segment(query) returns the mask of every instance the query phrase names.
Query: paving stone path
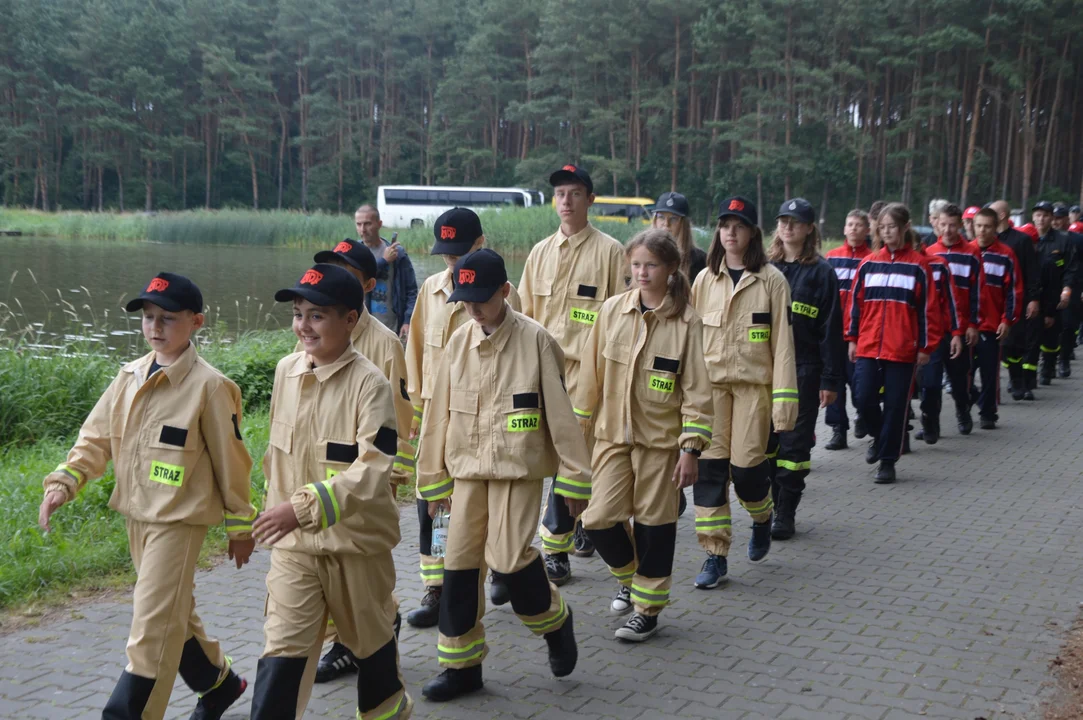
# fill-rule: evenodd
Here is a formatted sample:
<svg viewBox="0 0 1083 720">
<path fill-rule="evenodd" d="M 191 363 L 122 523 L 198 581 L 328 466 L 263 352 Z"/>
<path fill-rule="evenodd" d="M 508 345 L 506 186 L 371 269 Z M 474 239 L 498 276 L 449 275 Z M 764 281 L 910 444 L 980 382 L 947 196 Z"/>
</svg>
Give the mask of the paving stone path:
<svg viewBox="0 0 1083 720">
<path fill-rule="evenodd" d="M 744 510 L 734 504 L 735 538 L 728 584 L 712 591 L 695 591 L 691 582 L 702 561 L 688 513 L 681 519 L 672 604 L 662 615 L 663 631 L 646 645 L 626 645 L 612 638 L 619 621 L 606 615 L 615 584 L 599 558 L 573 560 L 573 579 L 563 590 L 574 611 L 581 658 L 573 676 L 557 681 L 548 674 L 543 641 L 530 636 L 507 607 L 491 609 L 486 619 L 490 646 L 485 691 L 447 706 L 422 702 L 420 686 L 436 673 L 435 630 L 402 629 L 401 650 L 404 674 L 419 718 L 574 718 L 578 720 L 652 718 L 1034 718 L 1047 689 L 1049 663 L 1083 602 L 1083 480 L 1083 378 L 1077 376 L 1040 389 L 1037 403 L 1014 403 L 1008 397 L 999 428 L 960 438 L 946 408 L 945 435 L 935 447 L 914 443 L 915 453 L 900 460 L 898 485 L 875 486 L 863 458 L 865 443 L 852 441 L 849 451 L 813 453 L 813 469 L 794 540 L 775 544 L 766 563 L 753 567 L 744 555 L 750 524 Z M 99 715 L 123 664 L 131 604 L 112 601 L 77 608 L 65 620 L 0 638 L 0 718 L 91 718 Z M 262 550 L 243 572 L 225 564 L 197 576 L 197 601 L 204 621 L 251 682 L 262 645 L 262 616 L 268 553 Z M 403 541 L 396 553 L 403 610 L 415 606 L 422 592 L 416 572 L 416 518 L 411 508 L 403 507 Z M 355 704 L 353 681 L 346 679 L 317 687 L 306 717 L 353 718 Z M 169 718 L 187 718 L 195 699 L 180 685 L 173 694 Z M 227 718 L 247 718 L 249 694 Z"/>
</svg>

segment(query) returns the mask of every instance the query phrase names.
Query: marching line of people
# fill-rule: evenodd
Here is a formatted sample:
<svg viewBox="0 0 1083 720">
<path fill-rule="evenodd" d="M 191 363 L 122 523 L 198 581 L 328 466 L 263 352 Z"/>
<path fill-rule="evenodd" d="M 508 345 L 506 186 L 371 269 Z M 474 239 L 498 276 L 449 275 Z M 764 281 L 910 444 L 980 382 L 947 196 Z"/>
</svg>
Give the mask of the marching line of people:
<svg viewBox="0 0 1083 720">
<path fill-rule="evenodd" d="M 821 408 L 832 431 L 826 450 L 848 448 L 847 388 L 853 403 L 855 438 L 870 437 L 865 461 L 877 465 L 875 483 L 895 483 L 897 459 L 909 450 L 912 396 L 919 391 L 921 441 L 938 442 L 943 376 L 948 375 L 960 435 L 972 433 L 971 407 L 978 405 L 981 429 L 992 430 L 999 417 L 999 366 L 1008 368 L 1013 399 L 1031 400 L 1038 385 L 1069 374 L 1081 313 L 1078 210 L 1039 201 L 1030 227 L 1013 229 L 1004 200 L 964 210 L 941 200 L 930 206 L 934 238 L 918 238 L 905 205 L 881 202 L 847 214 L 843 245 L 823 255 L 815 211 L 803 198 L 783 202 L 766 248 L 755 203 L 740 195 L 722 200 L 709 250 L 694 247 L 687 198 L 673 191 L 659 197 L 652 224 L 623 245 L 588 222 L 594 184 L 585 169 L 569 164 L 550 175 L 560 227 L 531 250 L 518 289 L 509 282 L 503 257 L 488 248 L 479 216 L 459 207 L 436 219 L 432 252 L 447 264 L 417 289 L 405 251 L 379 237 L 379 213 L 365 205 L 355 215 L 361 242 L 347 239 L 314 256 L 314 264 L 274 299 L 292 305 L 297 347 L 276 368 L 270 408 L 270 439 L 263 463 L 268 493 L 261 513 L 252 504 L 239 387 L 200 358 L 191 339 L 204 323 L 202 293 L 188 278 L 160 272 L 125 309 L 140 313 L 149 354 L 124 366 L 89 415 L 64 463 L 45 478 L 39 525 L 113 463 L 117 482 L 109 506 L 126 517 L 136 579 L 127 665 L 102 713 L 103 720 L 162 719 L 177 673 L 198 696 L 192 720 L 218 720 L 248 689 L 194 610 L 195 563 L 209 526 L 224 523 L 237 569 L 247 563 L 257 541 L 272 547 L 265 611 L 265 645 L 255 673 L 251 718 L 281 720 L 303 717 L 314 683 L 356 672 L 357 719 L 409 719 L 414 703 L 404 684 L 398 654 L 400 614 L 392 549 L 401 541 L 396 488 L 415 474 L 423 600 L 405 619 L 415 628 L 438 627 L 435 654 L 440 673 L 421 690 L 432 701 L 448 701 L 484 686 L 486 579 L 493 605 L 508 605 L 531 633 L 545 640 L 551 674 L 566 677 L 578 663 L 573 609 L 558 589 L 572 577 L 569 555 L 600 555 L 617 585 L 609 611 L 627 618 L 614 637 L 638 643 L 653 637 L 670 599 L 678 520 L 692 486 L 695 535 L 707 556 L 693 586 L 706 591 L 726 580 L 732 535 L 730 485 L 752 521 L 747 559 L 762 563 L 775 541 L 794 538 Z M 447 518 L 446 538 L 434 543 L 434 517 Z"/>
</svg>

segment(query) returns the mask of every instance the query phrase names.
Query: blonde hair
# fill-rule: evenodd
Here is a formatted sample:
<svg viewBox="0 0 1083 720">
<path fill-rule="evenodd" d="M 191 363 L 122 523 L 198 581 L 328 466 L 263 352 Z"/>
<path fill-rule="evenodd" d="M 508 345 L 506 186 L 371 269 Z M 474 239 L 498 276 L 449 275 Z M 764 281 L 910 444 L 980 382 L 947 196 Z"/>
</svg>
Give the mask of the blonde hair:
<svg viewBox="0 0 1083 720">
<path fill-rule="evenodd" d="M 818 249 L 821 243 L 820 233 L 816 223 L 809 223 L 811 230 L 805 238 L 801 251 L 796 259 L 799 264 L 814 264 L 820 257 Z M 779 235 L 776 227 L 767 255 L 768 259 L 772 262 L 781 262 L 785 260 L 785 252 L 784 243 Z"/>
<path fill-rule="evenodd" d="M 626 258 L 630 259 L 633 251 L 642 246 L 667 267 L 673 267 L 677 270 L 669 275 L 667 294 L 672 299 L 673 307 L 665 316 L 670 318 L 682 316 L 690 301 L 691 286 L 686 273 L 681 270 L 681 254 L 676 241 L 668 231 L 658 228 L 649 228 L 638 233 L 629 240 L 625 247 Z"/>
</svg>

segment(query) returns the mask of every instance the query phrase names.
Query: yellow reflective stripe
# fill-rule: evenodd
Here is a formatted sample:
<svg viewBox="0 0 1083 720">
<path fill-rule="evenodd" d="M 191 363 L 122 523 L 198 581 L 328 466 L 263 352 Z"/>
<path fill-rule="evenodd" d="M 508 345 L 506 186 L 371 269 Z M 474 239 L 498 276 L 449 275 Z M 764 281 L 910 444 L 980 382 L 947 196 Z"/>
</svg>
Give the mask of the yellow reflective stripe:
<svg viewBox="0 0 1083 720">
<path fill-rule="evenodd" d="M 79 471 L 65 464 L 61 464 L 56 468 L 55 472 L 62 472 L 70 476 L 80 484 L 85 483 L 85 475 Z"/>
<path fill-rule="evenodd" d="M 546 536 L 542 536 L 543 548 L 555 552 L 568 552 L 572 550 L 574 546 L 574 538 L 572 533 L 568 533 L 564 540 L 557 538 L 553 538 Z"/>
<path fill-rule="evenodd" d="M 453 648 L 438 644 L 438 659 L 450 663 L 458 663 L 480 658 L 483 654 L 485 650 L 485 639 L 482 638 L 462 648 Z"/>
<path fill-rule="evenodd" d="M 731 516 L 719 516 L 715 517 L 699 517 L 695 518 L 695 526 L 697 530 L 706 529 L 718 529 L 731 527 L 732 521 Z"/>
<path fill-rule="evenodd" d="M 769 496 L 759 504 L 753 505 L 741 501 L 742 504 L 749 513 L 754 515 L 769 511 L 773 506 L 773 499 Z"/>
<path fill-rule="evenodd" d="M 685 423 L 683 426 L 683 432 L 687 433 L 698 434 L 709 439 L 712 438 L 713 432 L 710 426 L 694 423 Z"/>
<path fill-rule="evenodd" d="M 811 466 L 811 461 L 795 462 L 780 459 L 776 461 L 778 467 L 784 468 L 793 471 L 810 470 Z"/>
<path fill-rule="evenodd" d="M 769 452 L 765 454 L 765 457 L 769 459 L 774 459 L 776 458 L 778 454 L 778 450 L 776 449 L 775 451 Z"/>
<path fill-rule="evenodd" d="M 534 622 L 529 622 L 523 621 L 524 626 L 537 634 L 543 634 L 551 630 L 556 626 L 563 622 L 567 615 L 566 605 L 563 597 L 560 598 L 560 607 L 556 614 L 548 619 Z"/>
<path fill-rule="evenodd" d="M 414 416 L 415 418 L 420 419 L 423 415 L 423 407 L 419 406 L 413 406 Z"/>
<path fill-rule="evenodd" d="M 592 417 L 592 411 L 588 411 L 579 409 L 573 407 L 573 412 L 577 417 L 581 419 L 588 420 Z"/>
<path fill-rule="evenodd" d="M 337 523 L 340 518 L 340 509 L 331 484 L 327 481 L 318 482 L 304 486 L 315 494 L 320 504 L 322 515 L 322 527 L 327 528 Z"/>
<path fill-rule="evenodd" d="M 230 674 L 228 671 L 232 666 L 233 660 L 231 656 L 226 655 L 225 658 L 227 671 L 223 675 L 212 687 L 202 692 L 196 692 L 197 698 L 201 698 L 218 688 L 229 678 Z"/>
<path fill-rule="evenodd" d="M 407 464 L 412 467 L 415 463 L 415 458 L 413 454 L 401 451 L 399 451 L 396 456 L 399 459 L 405 464 Z"/>
<path fill-rule="evenodd" d="M 1042 352 L 1049 353 L 1057 353 L 1061 349 L 1059 345 L 1055 348 L 1051 348 L 1041 344 L 1040 348 Z"/>
<path fill-rule="evenodd" d="M 576 481 L 560 476 L 556 476 L 553 482 L 553 493 L 559 495 L 574 499 L 580 499 L 589 500 L 591 497 L 591 482 L 586 482 Z"/>
<path fill-rule="evenodd" d="M 393 720 L 401 715 L 406 706 L 406 697 L 405 692 L 393 709 L 377 716 L 372 714 L 366 715 L 362 713 L 359 708 L 356 711 L 356 720 Z"/>
<path fill-rule="evenodd" d="M 632 579 L 636 573 L 635 569 L 622 572 L 619 569 L 609 568 L 612 575 L 621 582 Z"/>
<path fill-rule="evenodd" d="M 1038 368 L 1037 365 L 1025 363 L 1024 362 L 1021 369 L 1026 370 L 1037 371 Z"/>
<path fill-rule="evenodd" d="M 797 389 L 791 388 L 781 388 L 773 390 L 773 396 L 774 402 L 798 402 L 798 393 Z"/>
<path fill-rule="evenodd" d="M 417 490 L 422 498 L 430 502 L 451 496 L 454 486 L 454 481 L 451 477 L 431 485 L 420 487 Z"/>
<path fill-rule="evenodd" d="M 670 593 L 669 590 L 652 590 L 645 588 L 633 583 L 631 587 L 631 596 L 641 604 L 652 606 L 665 606 L 668 602 Z"/>
<path fill-rule="evenodd" d="M 252 529 L 252 525 L 259 514 L 255 509 L 250 516 L 240 516 L 224 513 L 224 525 L 227 532 L 237 533 L 238 532 L 250 532 Z"/>
</svg>

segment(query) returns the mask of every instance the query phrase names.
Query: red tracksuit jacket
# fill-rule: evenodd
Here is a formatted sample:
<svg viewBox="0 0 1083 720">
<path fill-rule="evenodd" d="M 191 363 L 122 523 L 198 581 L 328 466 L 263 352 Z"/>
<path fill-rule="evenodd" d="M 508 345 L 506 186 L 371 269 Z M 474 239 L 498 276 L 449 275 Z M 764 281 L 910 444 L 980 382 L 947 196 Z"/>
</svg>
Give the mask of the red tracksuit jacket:
<svg viewBox="0 0 1083 720">
<path fill-rule="evenodd" d="M 859 264 L 873 252 L 867 244 L 863 243 L 856 248 L 851 248 L 847 242 L 843 245 L 828 252 L 825 257 L 835 271 L 838 282 L 840 298 L 839 308 L 844 314 L 850 306 L 852 286 Z M 845 330 L 846 321 L 844 317 L 843 325 Z"/>
<path fill-rule="evenodd" d="M 971 326 L 977 327 L 979 323 L 979 314 L 980 288 L 982 280 L 982 267 L 981 254 L 973 249 L 968 241 L 961 238 L 950 248 L 943 243 L 943 237 L 927 249 L 928 253 L 942 256 L 947 262 L 951 270 L 953 290 L 956 308 L 959 314 L 959 334 L 963 334 Z"/>
<path fill-rule="evenodd" d="M 921 254 L 908 247 L 892 252 L 885 247 L 868 256 L 860 265 L 854 281 L 845 334 L 848 341 L 857 343 L 857 357 L 914 364 L 919 352 L 930 354 L 937 348 L 941 335 L 940 307 L 929 261 Z"/>
<path fill-rule="evenodd" d="M 959 309 L 956 305 L 953 279 L 948 262 L 944 256 L 928 253 L 924 247 L 922 251 L 930 267 L 937 292 L 938 304 L 940 308 L 939 321 L 939 335 L 942 339 L 949 335 L 963 335 L 964 331 L 960 329 L 960 314 Z"/>
<path fill-rule="evenodd" d="M 970 243 L 972 249 L 979 253 L 983 266 L 983 279 L 980 289 L 979 328 L 980 332 L 996 332 L 1002 322 L 1011 325 L 1019 321 L 1023 311 L 1023 280 L 1015 254 L 1008 246 L 997 239 L 983 250 L 976 240 Z"/>
</svg>

